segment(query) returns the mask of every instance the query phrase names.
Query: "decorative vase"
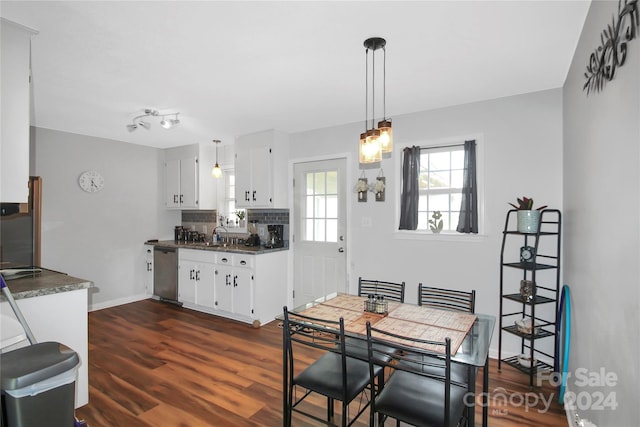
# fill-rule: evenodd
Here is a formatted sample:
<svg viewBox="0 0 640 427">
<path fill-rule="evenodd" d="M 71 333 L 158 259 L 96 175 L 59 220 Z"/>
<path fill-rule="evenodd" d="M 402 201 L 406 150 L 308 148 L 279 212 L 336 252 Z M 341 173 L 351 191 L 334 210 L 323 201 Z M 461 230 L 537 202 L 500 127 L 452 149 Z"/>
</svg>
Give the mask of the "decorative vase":
<svg viewBox="0 0 640 427">
<path fill-rule="evenodd" d="M 540 217 L 540 210 L 517 210 L 517 228 L 518 232 L 523 233 L 537 233 L 539 225 Z"/>
</svg>

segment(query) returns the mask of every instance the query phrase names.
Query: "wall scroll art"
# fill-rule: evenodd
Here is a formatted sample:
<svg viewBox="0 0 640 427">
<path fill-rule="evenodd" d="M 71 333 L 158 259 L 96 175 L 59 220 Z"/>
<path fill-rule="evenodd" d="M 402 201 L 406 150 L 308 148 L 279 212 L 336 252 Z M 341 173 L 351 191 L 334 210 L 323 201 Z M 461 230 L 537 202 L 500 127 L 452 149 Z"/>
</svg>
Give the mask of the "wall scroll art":
<svg viewBox="0 0 640 427">
<path fill-rule="evenodd" d="M 627 49 L 627 43 L 636 38 L 639 26 L 638 7 L 638 0 L 619 0 L 618 5 L 618 16 L 612 16 L 612 23 L 601 33 L 601 44 L 590 56 L 585 75 L 586 81 L 583 88 L 588 94 L 592 91 L 599 91 L 603 90 L 605 83 L 612 80 L 618 67 L 623 65 L 626 59 Z"/>
</svg>

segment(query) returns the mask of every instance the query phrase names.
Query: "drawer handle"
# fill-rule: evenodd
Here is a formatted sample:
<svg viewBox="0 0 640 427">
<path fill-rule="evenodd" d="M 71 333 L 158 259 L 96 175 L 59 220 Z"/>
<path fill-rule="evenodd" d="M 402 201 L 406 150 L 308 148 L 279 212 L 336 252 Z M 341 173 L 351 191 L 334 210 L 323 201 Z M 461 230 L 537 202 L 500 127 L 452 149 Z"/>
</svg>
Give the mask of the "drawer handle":
<svg viewBox="0 0 640 427">
<path fill-rule="evenodd" d="M 221 262 L 226 263 L 228 262 L 228 260 L 225 256 L 225 258 L 223 258 L 222 257 Z"/>
<path fill-rule="evenodd" d="M 239 263 L 242 265 L 246 265 L 246 261 L 244 260 L 243 260 Z"/>
</svg>

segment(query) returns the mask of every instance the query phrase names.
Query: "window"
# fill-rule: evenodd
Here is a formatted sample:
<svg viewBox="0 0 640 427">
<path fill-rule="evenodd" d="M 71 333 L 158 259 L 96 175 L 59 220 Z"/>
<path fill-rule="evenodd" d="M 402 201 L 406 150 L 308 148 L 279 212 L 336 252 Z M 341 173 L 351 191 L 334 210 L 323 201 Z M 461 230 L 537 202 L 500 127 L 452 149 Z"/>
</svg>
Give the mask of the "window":
<svg viewBox="0 0 640 427">
<path fill-rule="evenodd" d="M 400 193 L 398 231 L 418 231 L 415 235 L 436 233 L 453 234 L 478 234 L 480 222 L 478 216 L 482 192 L 478 185 L 479 181 L 476 139 L 455 138 L 457 139 L 423 146 L 408 146 L 403 148 L 399 168 Z M 411 236 L 405 232 L 404 236 Z"/>
<path fill-rule="evenodd" d="M 337 242 L 338 234 L 338 202 L 337 171 L 323 171 L 321 172 L 310 172 L 305 174 L 306 179 L 305 196 L 304 230 L 303 234 L 306 241 L 325 242 Z"/>
<path fill-rule="evenodd" d="M 245 209 L 236 209 L 235 188 L 235 170 L 231 168 L 232 169 L 223 169 L 223 173 L 221 179 L 223 187 L 219 192 L 218 204 L 219 208 L 217 213 L 218 217 L 218 224 L 221 224 L 228 228 L 240 226 L 239 219 L 236 214 L 237 210 L 246 213 Z"/>
<path fill-rule="evenodd" d="M 461 203 L 464 166 L 464 145 L 437 148 L 420 148 L 419 190 L 418 217 L 417 230 L 430 230 L 430 222 L 435 211 L 440 211 L 443 224 L 442 231 L 456 231 Z"/>
</svg>

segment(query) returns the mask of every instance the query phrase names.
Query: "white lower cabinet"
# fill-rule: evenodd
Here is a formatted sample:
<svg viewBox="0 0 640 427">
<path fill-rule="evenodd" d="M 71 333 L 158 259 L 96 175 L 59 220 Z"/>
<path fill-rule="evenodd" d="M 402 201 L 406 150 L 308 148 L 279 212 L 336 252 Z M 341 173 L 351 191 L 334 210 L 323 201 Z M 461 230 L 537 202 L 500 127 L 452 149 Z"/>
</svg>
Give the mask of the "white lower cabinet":
<svg viewBox="0 0 640 427">
<path fill-rule="evenodd" d="M 230 317 L 244 318 L 253 320 L 253 290 L 254 272 L 253 265 L 255 255 L 232 254 L 220 253 L 217 259 L 216 268 L 216 308 L 234 315 Z"/>
<path fill-rule="evenodd" d="M 179 300 L 185 307 L 237 320 L 258 326 L 272 321 L 281 311 L 286 302 L 286 279 L 282 272 L 287 271 L 287 251 L 278 251 L 256 254 L 248 254 L 188 249 L 179 249 Z"/>
<path fill-rule="evenodd" d="M 215 282 L 215 268 L 206 252 L 197 250 L 179 249 L 178 295 L 178 300 L 188 307 L 198 305 L 198 306 L 214 308 Z"/>
</svg>

